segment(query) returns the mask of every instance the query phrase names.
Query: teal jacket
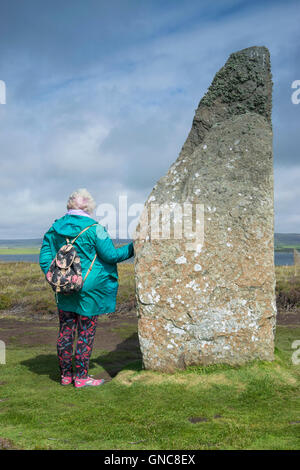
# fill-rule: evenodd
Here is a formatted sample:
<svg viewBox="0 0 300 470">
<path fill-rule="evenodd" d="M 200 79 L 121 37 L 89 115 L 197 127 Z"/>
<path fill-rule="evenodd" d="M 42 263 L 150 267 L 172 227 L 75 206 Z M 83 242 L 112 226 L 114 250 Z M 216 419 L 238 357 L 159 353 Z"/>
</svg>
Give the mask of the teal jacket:
<svg viewBox="0 0 300 470">
<path fill-rule="evenodd" d="M 118 248 L 115 247 L 105 228 L 92 218 L 78 215 L 69 215 L 67 214 L 54 222 L 51 227 L 44 236 L 42 246 L 40 252 L 39 263 L 42 270 L 46 275 L 52 261 L 55 257 L 57 252 L 66 242 L 66 238 L 74 238 L 86 227 L 95 223 L 98 225 L 92 226 L 79 237 L 74 244 L 81 261 L 83 279 L 96 253 L 98 254 L 91 271 L 85 281 L 82 289 L 78 292 L 67 295 L 58 292 L 57 299 L 57 304 L 59 309 L 73 312 L 90 317 L 96 315 L 113 312 L 115 311 L 117 291 L 118 289 L 118 278 L 117 263 L 134 256 L 133 242 Z"/>
</svg>

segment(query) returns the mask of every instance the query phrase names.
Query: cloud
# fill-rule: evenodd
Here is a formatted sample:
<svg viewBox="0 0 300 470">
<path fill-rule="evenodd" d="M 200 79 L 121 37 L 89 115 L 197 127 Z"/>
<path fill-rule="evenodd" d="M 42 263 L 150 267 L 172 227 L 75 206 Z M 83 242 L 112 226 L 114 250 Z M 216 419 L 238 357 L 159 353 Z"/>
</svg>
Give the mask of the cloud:
<svg viewBox="0 0 300 470">
<path fill-rule="evenodd" d="M 195 109 L 216 73 L 232 52 L 253 45 L 267 44 L 271 52 L 274 81 L 274 107 L 273 112 L 275 155 L 275 166 L 281 169 L 275 172 L 276 226 L 282 231 L 300 231 L 296 205 L 297 183 L 291 176 L 298 163 L 298 125 L 300 108 L 291 103 L 291 82 L 300 78 L 300 70 L 295 65 L 295 58 L 299 57 L 298 38 L 299 21 L 295 2 L 252 2 L 238 1 L 222 2 L 222 7 L 210 2 L 184 1 L 148 2 L 130 1 L 96 2 L 89 0 L 83 6 L 83 2 L 65 1 L 63 8 L 55 1 L 41 7 L 39 2 L 29 0 L 15 12 L 6 2 L 2 15 L 5 26 L 1 32 L 0 51 L 0 64 L 7 86 L 7 104 L 0 106 L 1 189 L 0 202 L 6 209 L 2 217 L 0 238 L 17 237 L 39 237 L 55 218 L 63 213 L 68 194 L 78 187 L 87 187 L 98 201 L 117 205 L 119 194 L 128 193 L 128 204 L 143 203 L 154 185 L 176 158 L 190 129 Z"/>
</svg>

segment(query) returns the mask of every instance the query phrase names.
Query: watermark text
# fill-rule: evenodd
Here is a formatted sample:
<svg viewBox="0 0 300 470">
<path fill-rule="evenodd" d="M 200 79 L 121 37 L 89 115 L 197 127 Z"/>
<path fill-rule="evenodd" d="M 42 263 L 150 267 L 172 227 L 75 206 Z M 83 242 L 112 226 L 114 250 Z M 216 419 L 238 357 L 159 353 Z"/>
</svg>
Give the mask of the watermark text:
<svg viewBox="0 0 300 470">
<path fill-rule="evenodd" d="M 106 228 L 112 238 L 125 239 L 131 238 L 145 241 L 154 240 L 184 239 L 186 243 L 186 249 L 199 252 L 204 242 L 204 205 L 187 201 L 182 203 L 174 203 L 170 202 L 159 204 L 154 202 L 155 198 L 150 196 L 147 205 L 135 203 L 128 207 L 127 202 L 127 195 L 119 196 L 119 203 L 118 212 L 113 204 L 104 203 L 97 206 L 96 215 L 100 224 Z M 128 217 L 134 217 L 132 221 L 128 224 Z"/>
<path fill-rule="evenodd" d="M 0 80 L 0 104 L 6 104 L 6 85 L 4 81 L 2 80 Z"/>
<path fill-rule="evenodd" d="M 292 103 L 297 105 L 298 104 L 300 103 L 300 80 L 296 80 L 292 82 L 291 88 L 296 90 L 292 93 L 291 98 Z"/>
<path fill-rule="evenodd" d="M 296 349 L 295 350 L 292 355 L 292 363 L 295 365 L 299 365 L 300 363 L 300 340 L 294 340 L 292 344 L 292 349 Z"/>
<path fill-rule="evenodd" d="M 6 364 L 6 346 L 4 341 L 0 340 L 0 364 Z"/>
</svg>

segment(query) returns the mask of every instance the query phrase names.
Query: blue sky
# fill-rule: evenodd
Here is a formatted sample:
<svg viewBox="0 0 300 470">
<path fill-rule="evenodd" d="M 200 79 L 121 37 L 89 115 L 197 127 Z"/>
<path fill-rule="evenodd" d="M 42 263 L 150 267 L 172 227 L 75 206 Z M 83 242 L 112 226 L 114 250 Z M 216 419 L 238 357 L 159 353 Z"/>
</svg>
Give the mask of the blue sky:
<svg viewBox="0 0 300 470">
<path fill-rule="evenodd" d="M 118 204 L 118 195 L 128 194 L 128 204 L 143 203 L 155 184 L 177 157 L 189 131 L 195 110 L 215 75 L 232 52 L 254 45 L 265 45 L 270 49 L 274 84 L 273 111 L 275 185 L 275 231 L 300 233 L 299 199 L 300 195 L 299 126 L 300 106 L 291 103 L 292 81 L 300 79 L 300 10 L 298 1 L 184 0 L 74 0 L 54 1 L 26 0 L 0 0 L 0 79 L 5 81 L 7 88 L 7 105 L 0 105 L 0 143 L 1 155 L 0 190 L 1 217 L 0 238 L 23 238 L 40 237 L 53 221 L 64 213 L 66 200 L 70 192 L 79 187 L 88 187 L 98 203 Z"/>
</svg>

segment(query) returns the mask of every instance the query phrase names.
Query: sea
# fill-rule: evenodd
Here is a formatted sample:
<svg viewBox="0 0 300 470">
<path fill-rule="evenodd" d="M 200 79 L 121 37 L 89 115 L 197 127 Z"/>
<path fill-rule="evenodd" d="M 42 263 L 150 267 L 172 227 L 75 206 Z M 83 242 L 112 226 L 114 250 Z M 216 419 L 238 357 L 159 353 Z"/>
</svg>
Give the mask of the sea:
<svg viewBox="0 0 300 470">
<path fill-rule="evenodd" d="M 0 248 L 12 248 L 29 247 L 40 248 L 42 244 L 42 239 L 18 239 L 14 240 L 0 240 Z M 39 254 L 0 254 L 0 262 L 20 262 L 39 263 Z M 128 243 L 132 240 L 128 239 L 119 239 L 117 240 L 113 240 L 115 246 L 119 246 Z M 129 259 L 122 262 L 123 263 L 133 263 L 133 258 Z"/>
<path fill-rule="evenodd" d="M 6 254 L 4 255 L 0 255 L 0 262 L 21 262 L 38 263 L 39 258 L 39 254 Z M 294 263 L 293 252 L 286 252 L 274 251 L 275 263 L 276 266 L 293 265 Z M 129 259 L 130 260 L 123 261 L 123 263 L 133 263 L 133 258 Z"/>
</svg>

